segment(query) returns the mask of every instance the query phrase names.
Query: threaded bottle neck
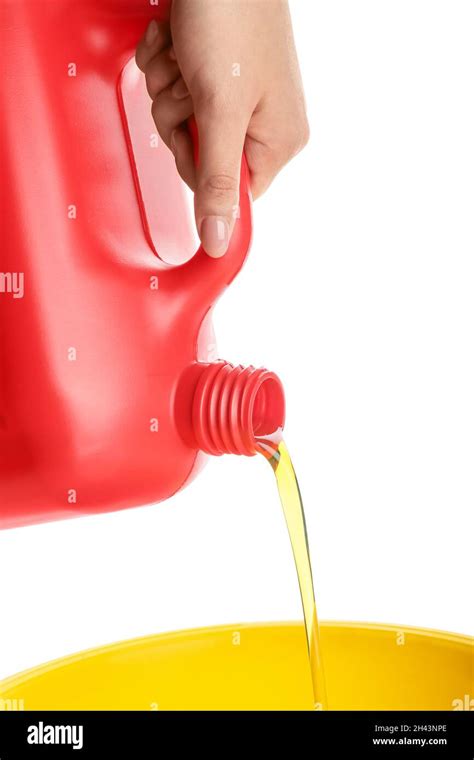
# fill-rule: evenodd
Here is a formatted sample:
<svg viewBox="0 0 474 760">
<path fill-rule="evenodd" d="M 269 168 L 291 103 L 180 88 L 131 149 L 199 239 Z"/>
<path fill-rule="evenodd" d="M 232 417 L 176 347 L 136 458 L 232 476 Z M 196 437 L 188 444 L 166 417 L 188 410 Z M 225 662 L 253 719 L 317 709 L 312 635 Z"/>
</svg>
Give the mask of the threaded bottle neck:
<svg viewBox="0 0 474 760">
<path fill-rule="evenodd" d="M 212 455 L 228 453 L 251 456 L 257 452 L 257 439 L 273 433 L 284 425 L 285 409 L 284 391 L 280 380 L 274 373 L 262 368 L 235 366 L 226 362 L 218 362 L 204 366 L 196 385 L 192 405 L 192 421 L 194 435 L 199 448 Z"/>
</svg>

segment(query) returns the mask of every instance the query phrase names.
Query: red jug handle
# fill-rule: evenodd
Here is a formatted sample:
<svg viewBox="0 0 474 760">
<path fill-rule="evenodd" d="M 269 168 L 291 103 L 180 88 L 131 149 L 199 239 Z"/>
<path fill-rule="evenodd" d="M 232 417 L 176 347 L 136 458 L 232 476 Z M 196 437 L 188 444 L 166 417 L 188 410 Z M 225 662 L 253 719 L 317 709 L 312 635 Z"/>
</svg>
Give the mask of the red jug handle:
<svg viewBox="0 0 474 760">
<path fill-rule="evenodd" d="M 225 255 L 219 258 L 213 258 L 207 255 L 201 245 L 194 256 L 184 264 L 175 267 L 168 273 L 173 281 L 173 285 L 187 290 L 194 306 L 204 306 L 206 311 L 214 302 L 226 286 L 230 284 L 242 267 L 249 252 L 252 235 L 252 204 L 248 164 L 243 153 L 241 164 L 239 200 L 234 226 L 228 249 Z M 194 115 L 188 121 L 188 127 L 193 142 L 195 161 L 199 161 L 199 145 L 198 130 Z M 186 305 L 189 309 L 189 298 Z"/>
</svg>

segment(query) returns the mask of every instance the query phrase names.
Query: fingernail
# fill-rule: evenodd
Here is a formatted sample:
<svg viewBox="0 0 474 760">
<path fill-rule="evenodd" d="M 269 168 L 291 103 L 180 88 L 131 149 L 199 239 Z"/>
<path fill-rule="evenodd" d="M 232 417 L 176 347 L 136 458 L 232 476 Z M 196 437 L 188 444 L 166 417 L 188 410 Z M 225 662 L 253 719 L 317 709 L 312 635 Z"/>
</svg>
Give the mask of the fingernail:
<svg viewBox="0 0 474 760">
<path fill-rule="evenodd" d="M 175 83 L 172 88 L 171 92 L 173 97 L 177 99 L 183 99 L 189 95 L 188 89 L 182 77 L 180 77 Z"/>
<path fill-rule="evenodd" d="M 176 61 L 177 59 L 177 57 L 173 46 L 172 45 L 169 49 L 169 57 L 172 61 Z"/>
<path fill-rule="evenodd" d="M 171 134 L 170 139 L 170 146 L 173 154 L 176 155 L 176 137 L 177 129 L 174 129 Z"/>
<path fill-rule="evenodd" d="M 158 34 L 158 25 L 156 21 L 152 20 L 149 24 L 146 31 L 145 36 L 145 40 L 147 45 L 151 46 L 154 42 Z"/>
<path fill-rule="evenodd" d="M 208 216 L 203 219 L 201 226 L 201 239 L 204 250 L 209 256 L 217 258 L 223 256 L 227 250 L 229 242 L 229 225 L 227 221 L 224 217 L 216 216 Z"/>
</svg>

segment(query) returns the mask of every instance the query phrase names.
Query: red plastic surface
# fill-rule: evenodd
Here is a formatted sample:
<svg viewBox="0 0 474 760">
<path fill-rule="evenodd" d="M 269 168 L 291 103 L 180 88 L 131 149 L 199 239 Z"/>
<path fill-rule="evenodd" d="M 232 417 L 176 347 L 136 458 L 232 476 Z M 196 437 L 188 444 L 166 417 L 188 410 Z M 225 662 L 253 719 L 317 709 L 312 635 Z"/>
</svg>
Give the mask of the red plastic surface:
<svg viewBox="0 0 474 760">
<path fill-rule="evenodd" d="M 212 304 L 241 268 L 251 239 L 251 209 L 246 162 L 242 161 L 240 211 L 228 253 L 222 259 L 211 259 L 201 249 L 183 265 L 173 266 L 160 259 L 159 240 L 154 252 L 135 160 L 146 161 L 150 142 L 137 140 L 141 132 L 136 118 L 130 130 L 121 89 L 121 75 L 150 19 L 166 15 L 168 2 L 153 6 L 144 0 L 1 0 L 1 130 L 0 137 L 2 233 L 0 255 L 0 528 L 9 527 L 156 502 L 168 497 L 184 485 L 201 462 L 192 426 L 192 388 L 183 380 L 192 368 L 216 358 L 209 316 Z M 167 153 L 160 165 L 161 216 L 154 223 L 157 238 L 162 228 L 168 249 L 189 246 L 190 235 L 187 210 L 174 165 Z M 144 118 L 143 127 L 148 137 L 151 122 Z M 21 281 L 23 276 L 23 294 L 13 286 Z M 181 410 L 176 415 L 177 393 Z"/>
</svg>

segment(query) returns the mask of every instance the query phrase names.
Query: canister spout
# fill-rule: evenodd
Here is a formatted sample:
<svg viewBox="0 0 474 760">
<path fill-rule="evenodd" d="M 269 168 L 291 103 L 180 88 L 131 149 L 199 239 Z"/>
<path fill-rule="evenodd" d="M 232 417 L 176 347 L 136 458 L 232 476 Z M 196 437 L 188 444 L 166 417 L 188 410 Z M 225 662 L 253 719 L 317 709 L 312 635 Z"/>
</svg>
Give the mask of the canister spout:
<svg viewBox="0 0 474 760">
<path fill-rule="evenodd" d="M 200 449 L 210 454 L 241 454 L 252 457 L 258 450 L 257 441 L 259 437 L 270 435 L 283 426 L 285 421 L 285 397 L 281 381 L 274 373 L 262 368 L 235 366 L 226 362 L 217 362 L 205 366 L 196 384 L 192 406 L 192 422 L 194 435 Z"/>
<path fill-rule="evenodd" d="M 209 454 L 216 455 L 227 453 L 252 456 L 258 452 L 258 439 L 272 434 L 284 426 L 285 416 L 285 401 L 282 383 L 277 375 L 263 368 L 236 366 L 226 362 L 217 362 L 209 364 L 197 364 L 187 380 L 188 411 L 185 417 L 180 417 L 187 430 L 186 438 L 193 440 L 197 448 Z"/>
</svg>

